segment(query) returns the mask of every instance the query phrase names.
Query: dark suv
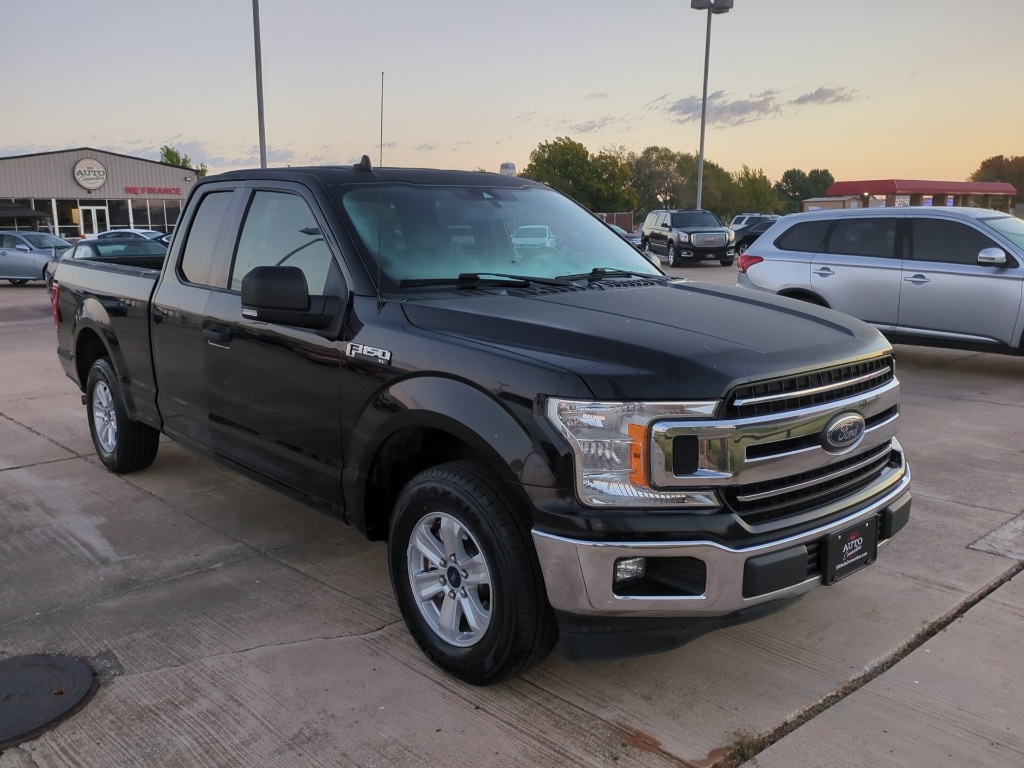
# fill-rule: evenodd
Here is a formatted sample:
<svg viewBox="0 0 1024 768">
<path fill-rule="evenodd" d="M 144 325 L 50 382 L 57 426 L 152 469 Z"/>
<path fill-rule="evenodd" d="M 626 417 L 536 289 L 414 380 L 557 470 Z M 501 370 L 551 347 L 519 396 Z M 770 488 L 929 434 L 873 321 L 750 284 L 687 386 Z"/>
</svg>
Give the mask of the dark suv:
<svg viewBox="0 0 1024 768">
<path fill-rule="evenodd" d="M 642 227 L 642 246 L 660 256 L 664 254 L 669 266 L 675 267 L 708 259 L 717 259 L 724 266 L 732 266 L 735 256 L 735 233 L 723 224 L 714 213 L 706 210 L 656 210 L 649 213 Z"/>
</svg>

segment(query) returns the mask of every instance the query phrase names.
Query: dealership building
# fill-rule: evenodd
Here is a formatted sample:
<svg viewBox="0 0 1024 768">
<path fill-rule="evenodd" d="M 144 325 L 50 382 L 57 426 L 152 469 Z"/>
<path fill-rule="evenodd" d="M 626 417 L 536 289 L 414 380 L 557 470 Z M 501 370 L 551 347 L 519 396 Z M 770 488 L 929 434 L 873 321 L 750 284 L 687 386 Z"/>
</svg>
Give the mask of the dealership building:
<svg viewBox="0 0 1024 768">
<path fill-rule="evenodd" d="M 86 147 L 81 148 L 0 158 L 0 229 L 23 229 L 48 230 L 67 239 L 119 228 L 142 228 L 170 232 L 176 223 L 185 199 L 196 180 L 195 171 L 154 161 Z"/>
</svg>

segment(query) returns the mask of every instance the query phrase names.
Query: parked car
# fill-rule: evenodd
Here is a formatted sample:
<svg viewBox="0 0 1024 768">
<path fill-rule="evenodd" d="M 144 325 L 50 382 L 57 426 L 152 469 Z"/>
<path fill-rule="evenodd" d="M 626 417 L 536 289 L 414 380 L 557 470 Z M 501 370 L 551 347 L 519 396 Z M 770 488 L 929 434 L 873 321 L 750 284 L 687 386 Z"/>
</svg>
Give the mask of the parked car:
<svg viewBox="0 0 1024 768">
<path fill-rule="evenodd" d="M 642 242 L 641 233 L 639 228 L 633 232 L 628 232 L 618 225 L 612 224 L 607 225 L 621 237 L 643 253 L 654 264 L 660 266 L 660 259 L 655 255 L 643 249 L 641 242 Z"/>
<path fill-rule="evenodd" d="M 910 473 L 898 441 L 899 391 L 889 343 L 866 323 L 831 312 L 794 310 L 791 301 L 728 287 L 669 279 L 586 210 L 547 185 L 519 177 L 479 172 L 389 168 L 375 172 L 367 157 L 353 167 L 246 169 L 203 178 L 192 188 L 162 271 L 64 259 L 56 271 L 53 308 L 61 366 L 83 393 L 84 412 L 100 463 L 117 474 L 142 470 L 156 460 L 162 433 L 197 452 L 344 518 L 373 540 L 385 540 L 395 601 L 415 641 L 440 668 L 472 684 L 489 684 L 522 673 L 560 643 L 569 659 L 606 658 L 668 649 L 710 630 L 764 615 L 870 565 L 910 518 Z M 563 251 L 513 262 L 509 222 L 542 220 L 569 236 Z M 859 590 L 899 586 L 870 578 L 832 597 L 843 602 Z"/>
<path fill-rule="evenodd" d="M 161 238 L 167 233 L 149 229 L 125 228 L 120 228 L 93 235 L 88 235 L 83 239 L 93 240 L 97 239 L 101 240 L 108 239 L 139 239 L 156 240 Z"/>
<path fill-rule="evenodd" d="M 555 248 L 556 240 L 552 231 L 547 225 L 524 225 L 517 227 L 512 236 L 512 244 L 514 249 L 531 248 Z"/>
<path fill-rule="evenodd" d="M 1024 281 L 1024 220 L 985 208 L 921 207 L 854 209 L 810 212 L 783 218 L 740 256 L 738 286 L 797 298 L 837 310 L 869 322 L 895 342 L 1024 354 L 1022 288 Z"/>
<path fill-rule="evenodd" d="M 750 245 L 757 240 L 760 236 L 774 225 L 779 217 L 774 218 L 763 220 L 749 227 L 745 227 L 743 233 L 737 232 L 736 248 L 737 254 L 744 254 Z"/>
<path fill-rule="evenodd" d="M 0 231 L 0 279 L 6 279 L 11 283 L 17 285 L 24 284 L 32 280 L 45 280 L 45 267 L 55 254 L 71 246 L 68 241 L 46 232 L 23 231 Z"/>
<path fill-rule="evenodd" d="M 776 214 L 764 213 L 743 213 L 734 216 L 729 225 L 735 231 L 744 228 L 749 228 L 755 224 L 769 219 L 776 220 L 780 217 Z"/>
<path fill-rule="evenodd" d="M 734 218 L 730 226 L 735 233 L 737 246 L 740 241 L 751 231 L 753 227 L 761 223 L 766 222 L 772 223 L 780 218 L 777 214 L 746 214 Z"/>
<path fill-rule="evenodd" d="M 699 209 L 695 210 L 656 210 L 649 213 L 642 227 L 642 248 L 664 256 L 669 266 L 673 267 L 700 262 L 706 259 L 717 259 L 724 266 L 732 265 L 735 257 L 735 233 L 721 222 L 715 214 L 710 211 Z"/>
<path fill-rule="evenodd" d="M 47 263 L 44 277 L 48 291 L 52 297 L 54 275 L 60 262 L 66 259 L 90 259 L 160 269 L 167 252 L 167 245 L 158 241 L 136 238 L 94 238 L 82 240 L 58 254 Z"/>
</svg>

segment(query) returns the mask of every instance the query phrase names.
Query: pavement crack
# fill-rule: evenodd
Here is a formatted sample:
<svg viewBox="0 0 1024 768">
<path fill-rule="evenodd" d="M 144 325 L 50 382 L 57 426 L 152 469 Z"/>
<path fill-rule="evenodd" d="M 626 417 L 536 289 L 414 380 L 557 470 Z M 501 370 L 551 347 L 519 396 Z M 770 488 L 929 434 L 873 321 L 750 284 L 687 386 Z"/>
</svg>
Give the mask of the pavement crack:
<svg viewBox="0 0 1024 768">
<path fill-rule="evenodd" d="M 926 625 L 913 637 L 888 656 L 770 731 L 758 734 L 738 732 L 728 753 L 722 756 L 721 761 L 713 763 L 715 768 L 735 768 L 750 760 L 756 765 L 757 755 L 841 701 L 853 694 L 894 666 L 950 625 L 964 616 L 968 611 L 1024 570 L 1024 563 L 1016 563 L 1013 567 L 959 604 L 945 615 Z"/>
<path fill-rule="evenodd" d="M 13 418 L 5 413 L 0 412 L 0 417 L 26 430 L 35 436 L 70 453 L 75 457 L 81 458 L 82 455 L 49 436 L 28 425 Z M 24 398 L 18 402 L 21 402 L 32 398 Z M 39 464 L 54 463 L 52 462 L 40 462 Z"/>
</svg>

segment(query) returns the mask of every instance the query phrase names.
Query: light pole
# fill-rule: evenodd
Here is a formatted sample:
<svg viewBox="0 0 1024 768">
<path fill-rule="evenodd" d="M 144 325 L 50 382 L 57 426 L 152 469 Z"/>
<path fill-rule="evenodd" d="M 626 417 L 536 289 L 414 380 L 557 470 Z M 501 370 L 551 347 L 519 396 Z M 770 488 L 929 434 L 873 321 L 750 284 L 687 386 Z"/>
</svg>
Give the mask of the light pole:
<svg viewBox="0 0 1024 768">
<path fill-rule="evenodd" d="M 698 170 L 696 208 L 701 209 L 702 203 L 704 152 L 709 62 L 712 14 L 720 14 L 728 12 L 733 6 L 733 0 L 691 0 L 691 8 L 698 10 L 707 10 L 707 25 L 703 85 Z"/>
<path fill-rule="evenodd" d="M 261 163 L 261 168 L 265 169 L 267 165 L 267 159 L 265 133 L 262 74 L 261 41 L 259 17 L 259 5 L 258 0 L 253 0 L 253 19 L 257 99 L 259 140 Z"/>
</svg>

